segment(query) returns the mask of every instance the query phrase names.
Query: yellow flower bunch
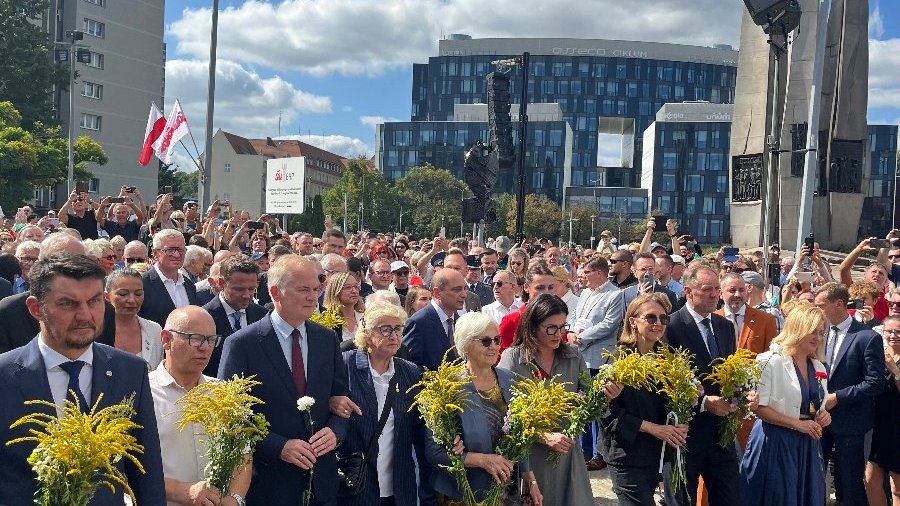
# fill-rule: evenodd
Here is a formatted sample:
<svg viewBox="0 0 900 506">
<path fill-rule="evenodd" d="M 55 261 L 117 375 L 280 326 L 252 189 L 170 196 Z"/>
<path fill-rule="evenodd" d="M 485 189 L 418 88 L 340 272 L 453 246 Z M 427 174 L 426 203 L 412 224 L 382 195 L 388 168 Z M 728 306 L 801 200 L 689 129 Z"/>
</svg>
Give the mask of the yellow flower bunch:
<svg viewBox="0 0 900 506">
<path fill-rule="evenodd" d="M 611 361 L 608 367 L 601 367 L 601 370 L 594 379 L 594 388 L 599 386 L 601 391 L 604 385 L 608 382 L 620 384 L 638 389 L 655 390 L 658 375 L 657 368 L 657 362 L 649 356 L 643 356 L 635 349 L 623 346 L 618 346 L 615 353 L 605 352 L 604 356 Z"/>
<path fill-rule="evenodd" d="M 656 368 L 659 385 L 658 392 L 666 396 L 669 411 L 677 418 L 676 424 L 688 424 L 693 414 L 693 407 L 696 402 L 701 386 L 696 376 L 696 369 L 692 364 L 693 354 L 684 349 L 674 349 L 666 345 L 658 349 L 655 353 Z M 677 461 L 673 467 L 671 482 L 673 489 L 677 490 L 681 486 L 687 486 L 687 481 L 684 472 L 684 451 L 678 453 Z"/>
<path fill-rule="evenodd" d="M 567 383 L 558 381 L 558 375 L 546 380 L 526 377 L 518 381 L 511 389 L 512 396 L 503 427 L 503 434 L 495 452 L 515 464 L 526 457 L 532 444 L 545 433 L 558 430 L 562 426 L 564 418 L 576 407 L 578 395 L 565 389 Z M 504 498 L 507 483 L 499 485 L 495 483 L 487 493 L 482 504 L 489 506 L 498 506 Z"/>
<path fill-rule="evenodd" d="M 463 502 L 468 505 L 475 505 L 474 494 L 468 482 L 462 457 L 453 453 L 454 439 L 461 431 L 458 415 L 463 412 L 469 401 L 469 393 L 467 387 L 471 381 L 461 359 L 448 362 L 446 353 L 444 359 L 436 371 L 427 370 L 423 373 L 421 381 L 411 387 L 410 392 L 416 391 L 410 410 L 417 407 L 427 427 L 432 433 L 436 443 L 447 450 L 452 465 L 446 467 L 456 480 L 459 487 L 463 494 Z"/>
<path fill-rule="evenodd" d="M 322 313 L 316 312 L 308 319 L 326 328 L 332 329 L 343 326 L 344 322 L 344 319 L 340 312 L 339 306 L 334 306 L 327 309 Z"/>
<path fill-rule="evenodd" d="M 182 416 L 178 423 L 178 428 L 182 431 L 191 424 L 197 424 L 203 427 L 206 437 L 208 465 L 206 471 L 206 481 L 227 496 L 232 475 L 236 467 L 243 464 L 245 453 L 252 453 L 255 444 L 268 434 L 268 423 L 262 414 L 253 413 L 252 406 L 264 403 L 249 393 L 252 388 L 261 384 L 252 377 L 242 378 L 236 375 L 229 381 L 212 381 L 197 385 L 175 403 L 181 405 Z"/>
<path fill-rule="evenodd" d="M 735 353 L 723 359 L 717 359 L 713 366 L 712 371 L 706 378 L 720 387 L 720 392 L 723 397 L 729 400 L 736 406 L 737 410 L 725 416 L 721 425 L 719 445 L 724 448 L 733 444 L 738 429 L 742 421 L 749 413 L 747 394 L 756 388 L 762 373 L 762 369 L 756 362 L 756 353 L 746 349 L 738 349 Z"/>
<path fill-rule="evenodd" d="M 57 407 L 54 403 L 41 400 L 26 400 L 25 405 L 40 405 L 52 408 L 54 414 L 35 412 L 21 417 L 11 425 L 11 429 L 25 425 L 37 425 L 27 431 L 30 435 L 8 441 L 7 445 L 33 441 L 37 445 L 28 458 L 28 463 L 32 465 L 40 485 L 36 499 L 37 504 L 45 506 L 84 506 L 89 503 L 99 485 L 104 485 L 114 493 L 118 483 L 131 498 L 133 503 L 137 504 L 136 498 L 122 471 L 113 465 L 123 459 L 130 461 L 142 474 L 144 470 L 136 455 L 143 453 L 143 446 L 138 443 L 131 431 L 143 428 L 131 420 L 135 413 L 133 406 L 133 397 L 99 410 L 98 406 L 103 396 L 101 393 L 89 413 L 82 413 L 77 402 L 66 400 L 60 418 L 55 415 Z"/>
</svg>

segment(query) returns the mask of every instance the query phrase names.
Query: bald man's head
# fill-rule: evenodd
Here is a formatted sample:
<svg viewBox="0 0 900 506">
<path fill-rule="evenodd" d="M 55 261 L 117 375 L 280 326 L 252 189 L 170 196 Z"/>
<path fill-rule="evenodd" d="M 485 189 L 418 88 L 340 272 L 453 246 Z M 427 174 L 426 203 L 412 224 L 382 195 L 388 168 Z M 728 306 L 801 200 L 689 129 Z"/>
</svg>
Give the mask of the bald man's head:
<svg viewBox="0 0 900 506">
<path fill-rule="evenodd" d="M 213 351 L 217 343 L 216 328 L 214 320 L 208 312 L 201 307 L 189 305 L 176 309 L 170 313 L 161 332 L 161 339 L 163 347 L 166 352 L 165 366 L 168 372 L 184 387 L 192 386 L 198 382 L 201 374 L 208 364 Z"/>
</svg>

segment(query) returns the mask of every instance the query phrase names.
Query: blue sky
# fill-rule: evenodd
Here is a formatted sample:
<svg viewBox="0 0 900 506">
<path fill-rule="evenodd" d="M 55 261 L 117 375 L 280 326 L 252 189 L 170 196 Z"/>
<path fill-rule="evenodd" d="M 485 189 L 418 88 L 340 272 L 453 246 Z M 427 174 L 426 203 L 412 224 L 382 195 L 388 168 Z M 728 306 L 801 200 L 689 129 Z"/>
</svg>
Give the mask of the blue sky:
<svg viewBox="0 0 900 506">
<path fill-rule="evenodd" d="M 461 32 L 477 37 L 573 37 L 641 40 L 706 45 L 723 42 L 738 46 L 741 0 L 584 0 L 577 2 L 538 0 L 495 0 L 488 4 L 480 0 L 355 0 L 221 0 L 215 127 L 250 137 L 277 136 L 279 110 L 282 116 L 282 136 L 299 135 L 303 140 L 345 155 L 370 154 L 374 144 L 374 123 L 384 119 L 410 119 L 411 63 L 422 62 L 435 53 L 441 34 Z M 210 10 L 212 0 L 168 0 L 166 4 L 167 82 L 167 110 L 173 98 L 180 98 L 197 139 L 203 138 Z M 895 0 L 870 0 L 870 123 L 900 123 L 900 2 Z"/>
</svg>

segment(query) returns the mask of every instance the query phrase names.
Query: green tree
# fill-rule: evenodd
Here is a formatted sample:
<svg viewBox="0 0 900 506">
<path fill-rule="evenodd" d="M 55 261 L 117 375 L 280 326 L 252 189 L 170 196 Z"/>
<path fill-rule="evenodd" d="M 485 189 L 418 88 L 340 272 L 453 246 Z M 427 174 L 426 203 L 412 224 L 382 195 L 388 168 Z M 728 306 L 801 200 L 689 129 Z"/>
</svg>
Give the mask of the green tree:
<svg viewBox="0 0 900 506">
<path fill-rule="evenodd" d="M 21 112 L 21 123 L 27 130 L 32 130 L 37 122 L 48 124 L 55 123 L 50 98 L 55 85 L 64 89 L 68 89 L 68 67 L 55 64 L 50 54 L 52 47 L 47 35 L 41 28 L 41 19 L 48 12 L 50 0 L 0 0 L 0 74 L 0 102 L 8 101 Z"/>
<path fill-rule="evenodd" d="M 198 187 L 199 177 L 199 170 L 195 170 L 191 172 L 176 171 L 175 177 L 177 190 L 174 197 L 182 201 L 193 200 L 197 201 L 199 191 Z M 174 187 L 172 191 L 176 191 Z"/>
<path fill-rule="evenodd" d="M 357 231 L 360 203 L 363 203 L 363 226 L 373 230 L 382 231 L 391 229 L 399 218 L 399 211 L 394 192 L 381 173 L 369 167 L 367 158 L 350 159 L 341 178 L 335 186 L 322 194 L 322 198 L 325 215 L 331 215 L 335 224 L 342 224 L 344 219 L 344 199 L 346 194 L 347 202 L 347 232 Z"/>
<path fill-rule="evenodd" d="M 304 212 L 298 215 L 293 215 L 288 218 L 288 232 L 300 231 L 312 233 L 315 236 L 320 236 L 324 231 L 325 214 L 323 208 L 323 200 L 321 195 L 317 195 L 310 201 L 308 201 Z"/>
<path fill-rule="evenodd" d="M 462 213 L 462 197 L 471 198 L 472 194 L 465 183 L 454 176 L 449 170 L 436 168 L 429 164 L 411 169 L 407 174 L 396 181 L 395 189 L 404 209 L 414 208 L 411 220 L 417 232 L 428 235 L 436 234 L 442 225 L 447 228 L 447 237 L 456 237 L 455 231 Z"/>
<path fill-rule="evenodd" d="M 561 220 L 561 208 L 553 201 L 544 195 L 527 194 L 525 198 L 525 212 L 523 224 L 523 231 L 526 236 L 553 239 L 559 237 Z M 516 206 L 512 205 L 508 211 L 507 220 L 507 232 L 510 237 L 514 237 L 517 212 Z"/>
<path fill-rule="evenodd" d="M 485 238 L 490 237 L 495 237 L 508 234 L 508 217 L 510 210 L 515 204 L 515 196 L 509 193 L 504 193 L 493 197 L 497 219 L 495 222 L 486 225 L 485 230 Z"/>
<path fill-rule="evenodd" d="M 570 210 L 572 219 L 572 239 L 574 244 L 578 244 L 589 245 L 592 232 L 595 234 L 595 237 L 599 237 L 599 232 L 591 230 L 592 218 L 590 217 L 594 216 L 593 224 L 596 228 L 598 212 L 590 206 L 582 205 L 573 205 L 563 213 L 563 224 L 562 237 L 564 241 L 568 241 Z"/>
<path fill-rule="evenodd" d="M 7 209 L 14 209 L 22 205 L 23 201 L 30 199 L 36 189 L 48 187 L 66 181 L 68 161 L 68 141 L 60 136 L 59 126 L 47 127 L 40 122 L 34 122 L 30 130 L 23 128 L 21 115 L 11 102 L 0 102 L 0 205 Z M 75 180 L 89 180 L 93 175 L 87 170 L 89 162 L 104 165 L 108 160 L 101 146 L 89 137 L 81 136 L 73 143 Z"/>
</svg>

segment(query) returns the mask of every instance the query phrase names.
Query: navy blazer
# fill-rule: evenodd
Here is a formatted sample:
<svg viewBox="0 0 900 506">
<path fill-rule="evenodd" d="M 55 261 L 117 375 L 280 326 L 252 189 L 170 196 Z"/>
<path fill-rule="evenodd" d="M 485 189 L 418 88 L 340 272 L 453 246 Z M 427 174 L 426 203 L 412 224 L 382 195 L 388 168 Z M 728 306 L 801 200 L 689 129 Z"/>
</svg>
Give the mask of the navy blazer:
<svg viewBox="0 0 900 506">
<path fill-rule="evenodd" d="M 471 381 L 466 387 L 469 393 L 469 402 L 459 417 L 461 424 L 461 438 L 467 452 L 494 454 L 497 441 L 491 440 L 480 397 Z M 428 437 L 429 449 L 427 456 L 429 463 L 439 469 L 432 474 L 434 491 L 450 498 L 461 500 L 463 495 L 459 490 L 455 479 L 443 466 L 450 466 L 450 460 L 447 451 L 433 442 L 433 437 Z M 493 479 L 488 472 L 480 468 L 467 468 L 467 477 L 477 500 L 484 500 L 483 496 L 493 484 Z M 501 388 L 504 400 L 508 404 L 511 400 L 510 388 L 513 380 L 513 372 L 495 367 L 498 383 Z M 523 470 L 527 470 L 529 465 L 526 460 L 519 463 Z"/>
<path fill-rule="evenodd" d="M 707 379 L 712 369 L 712 360 L 700 330 L 686 306 L 670 315 L 671 320 L 666 330 L 665 339 L 672 347 L 685 349 L 694 355 L 693 364 L 697 370 L 697 377 L 701 380 L 705 394 L 717 396 L 721 393 L 719 387 Z M 702 459 L 707 452 L 721 450 L 718 443 L 721 418 L 707 411 L 699 412 L 701 403 L 697 403 L 697 411 L 690 424 L 688 440 L 686 445 L 688 458 Z M 711 312 L 710 317 L 719 351 L 722 357 L 726 357 L 736 352 L 737 345 L 733 325 L 722 316 Z"/>
<path fill-rule="evenodd" d="M 223 348 L 226 340 L 235 332 L 232 325 L 232 321 L 229 318 L 219 296 L 214 296 L 213 299 L 203 306 L 207 311 L 212 316 L 216 326 L 216 334 L 221 336 L 221 341 L 218 346 L 214 349 L 209 362 L 203 373 L 208 376 L 215 377 L 218 373 Z M 264 318 L 269 313 L 265 308 L 257 304 L 251 302 L 245 311 L 248 326 Z"/>
<path fill-rule="evenodd" d="M 40 331 L 38 322 L 30 313 L 26 305 L 26 299 L 30 296 L 30 292 L 24 292 L 0 300 L 0 347 L 0 354 L 28 344 Z M 115 341 L 115 313 L 112 305 L 106 300 L 105 305 L 104 326 L 100 335 L 95 341 L 106 345 L 113 346 Z"/>
<path fill-rule="evenodd" d="M 835 393 L 837 397 L 837 404 L 830 412 L 833 422 L 825 429 L 838 436 L 863 435 L 874 426 L 874 402 L 883 390 L 885 378 L 885 361 L 882 337 L 860 322 L 853 320 L 830 369 L 827 386 L 830 393 Z"/>
<path fill-rule="evenodd" d="M 139 312 L 139 316 L 155 322 L 164 328 L 166 320 L 169 314 L 175 309 L 175 305 L 156 269 L 152 267 L 146 272 L 142 274 L 144 293 L 144 301 Z M 194 283 L 184 277 L 184 287 L 186 291 L 189 303 L 192 305 L 198 305 L 198 302 Z"/>
<path fill-rule="evenodd" d="M 208 285 L 202 288 L 196 289 L 197 305 L 205 306 L 207 304 L 217 296 Z"/>
<path fill-rule="evenodd" d="M 14 289 L 12 284 L 8 280 L 4 278 L 0 278 L 0 299 L 10 296 L 14 294 Z"/>
<path fill-rule="evenodd" d="M 140 506 L 166 506 L 165 490 L 156 419 L 149 383 L 146 363 L 138 357 L 101 344 L 93 344 L 92 406 L 102 391 L 103 398 L 99 405 L 101 409 L 134 395 L 135 422 L 142 427 L 131 432 L 145 449 L 136 457 L 145 469 L 143 474 L 125 458 L 114 465 L 125 474 Z M 13 422 L 27 413 L 39 411 L 55 415 L 55 409 L 42 406 L 25 406 L 24 401 L 40 399 L 53 402 L 46 371 L 38 346 L 38 338 L 33 338 L 27 345 L 0 355 L 0 429 L 0 439 L 4 442 L 27 435 L 28 426 L 8 429 Z M 37 484 L 32 468 L 26 460 L 36 444 L 28 442 L 12 445 L 0 444 L 0 473 L 3 482 L 0 488 L 0 505 L 32 505 Z M 90 506 L 123 505 L 124 490 L 118 485 L 114 495 L 105 486 L 99 486 Z"/>
<path fill-rule="evenodd" d="M 425 449 L 426 438 L 430 437 L 417 410 L 409 411 L 415 394 L 407 391 L 421 379 L 421 370 L 417 365 L 394 356 L 393 362 L 397 387 L 392 407 L 393 413 L 393 452 L 392 469 L 394 502 L 399 505 L 415 505 L 417 501 L 418 486 L 416 480 L 416 467 L 413 457 L 413 447 Z M 367 452 L 380 416 L 367 353 L 359 349 L 343 352 L 343 359 L 349 373 L 350 397 L 361 409 L 362 415 L 351 414 L 347 436 L 339 449 L 339 454 L 345 456 L 358 452 Z M 367 461 L 367 474 L 365 486 L 359 495 L 346 503 L 355 506 L 380 506 L 380 492 L 377 473 L 377 458 Z"/>
<path fill-rule="evenodd" d="M 481 303 L 482 307 L 494 302 L 495 298 L 493 292 L 493 290 L 491 286 L 479 280 L 474 286 L 474 293 L 478 296 Z M 471 292 L 473 290 L 469 288 L 469 284 L 466 280 L 466 289 Z"/>
<path fill-rule="evenodd" d="M 442 321 L 433 305 L 430 303 L 415 313 L 407 320 L 403 338 L 403 343 L 406 347 L 409 354 L 409 360 L 419 366 L 431 370 L 436 370 L 442 362 L 446 351 L 450 349 L 449 360 L 457 359 L 457 354 L 448 337 Z"/>
<path fill-rule="evenodd" d="M 300 396 L 293 381 L 292 373 L 283 352 L 270 315 L 236 332 L 224 344 L 218 378 L 230 378 L 235 374 L 246 376 L 254 375 L 261 384 L 253 388 L 252 394 L 265 402 L 255 409 L 264 415 L 270 424 L 268 435 L 258 444 L 253 456 L 253 473 L 251 485 L 246 498 L 248 505 L 297 505 L 307 484 L 308 473 L 280 459 L 281 450 L 289 439 L 309 440 L 313 433 L 327 426 L 333 430 L 339 442 L 345 438 L 348 420 L 330 414 L 328 401 L 331 396 L 349 396 L 347 372 L 332 331 L 310 321 L 306 321 L 306 336 L 308 340 L 307 375 L 307 395 L 317 400 L 311 411 L 314 426 L 312 434 L 308 429 L 306 416 L 297 410 L 297 401 Z M 315 464 L 313 487 L 316 500 L 326 502 L 336 497 L 338 485 L 336 458 L 334 451 L 318 458 Z"/>
</svg>

